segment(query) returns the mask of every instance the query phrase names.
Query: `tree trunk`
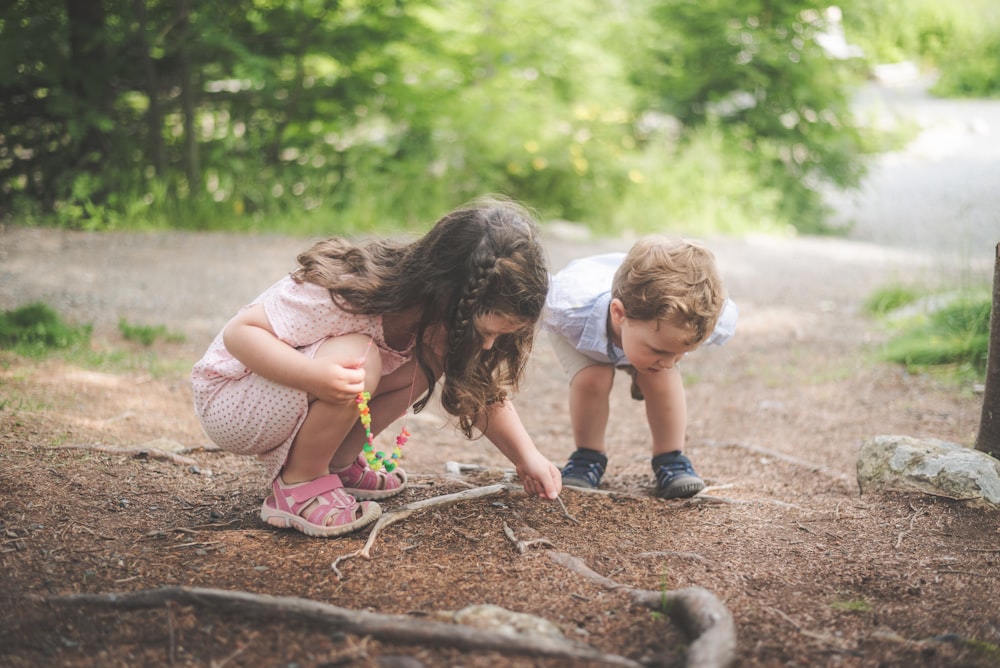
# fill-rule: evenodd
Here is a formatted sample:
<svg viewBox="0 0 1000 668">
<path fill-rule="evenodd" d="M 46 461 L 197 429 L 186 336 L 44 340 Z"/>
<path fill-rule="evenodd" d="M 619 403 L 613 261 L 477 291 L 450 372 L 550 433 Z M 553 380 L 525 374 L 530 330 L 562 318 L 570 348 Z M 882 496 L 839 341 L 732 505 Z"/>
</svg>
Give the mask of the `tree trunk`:
<svg viewBox="0 0 1000 668">
<path fill-rule="evenodd" d="M 145 80 L 144 84 L 149 102 L 146 118 L 148 139 L 148 146 L 151 153 L 149 157 L 153 165 L 157 176 L 163 176 L 166 172 L 166 164 L 165 149 L 162 133 L 162 116 L 160 108 L 158 79 L 155 64 L 150 51 L 150 44 L 148 36 L 148 25 L 146 7 L 146 0 L 134 0 L 133 4 L 138 24 L 139 40 Z"/>
<path fill-rule="evenodd" d="M 1000 242 L 995 248 L 995 261 L 986 377 L 980 425 L 976 442 L 976 449 L 987 453 L 1000 459 Z"/>
<path fill-rule="evenodd" d="M 67 174 L 72 177 L 79 171 L 96 172 L 104 167 L 108 149 L 107 137 L 100 127 L 99 121 L 110 118 L 111 97 L 108 83 L 110 79 L 105 31 L 105 12 L 101 0 L 65 0 L 69 32 L 69 63 L 67 72 L 66 90 L 71 91 L 74 106 L 69 112 L 69 117 L 82 121 L 74 124 L 80 133 L 73 137 L 75 146 L 64 150 L 62 160 L 74 165 Z"/>
<path fill-rule="evenodd" d="M 197 136 L 195 88 L 197 83 L 193 80 L 190 56 L 190 41 L 192 37 L 189 16 L 189 0 L 182 0 L 179 7 L 180 19 L 180 41 L 179 56 L 181 83 L 181 102 L 183 113 L 183 122 L 185 142 L 185 169 L 190 196 L 200 195 L 202 189 L 201 184 L 199 146 Z"/>
</svg>

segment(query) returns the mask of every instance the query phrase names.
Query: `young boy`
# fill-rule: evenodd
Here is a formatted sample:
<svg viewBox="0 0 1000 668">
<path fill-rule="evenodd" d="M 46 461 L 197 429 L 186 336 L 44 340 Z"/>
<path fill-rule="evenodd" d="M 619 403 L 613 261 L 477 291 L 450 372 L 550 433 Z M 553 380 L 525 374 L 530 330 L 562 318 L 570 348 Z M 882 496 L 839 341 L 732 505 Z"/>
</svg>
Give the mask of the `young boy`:
<svg viewBox="0 0 1000 668">
<path fill-rule="evenodd" d="M 706 486 L 682 451 L 686 429 L 686 398 L 678 361 L 703 344 L 721 345 L 733 335 L 738 314 L 735 304 L 726 298 L 712 252 L 696 243 L 651 236 L 636 243 L 627 254 L 613 253 L 576 260 L 552 278 L 542 322 L 570 379 L 570 414 L 576 447 L 562 473 L 563 485 L 597 488 L 606 469 L 605 432 L 609 416 L 609 399 L 616 368 L 626 370 L 632 377 L 632 398 L 646 401 L 646 415 L 652 437 L 652 466 L 659 496 L 666 498 L 692 497 Z"/>
</svg>

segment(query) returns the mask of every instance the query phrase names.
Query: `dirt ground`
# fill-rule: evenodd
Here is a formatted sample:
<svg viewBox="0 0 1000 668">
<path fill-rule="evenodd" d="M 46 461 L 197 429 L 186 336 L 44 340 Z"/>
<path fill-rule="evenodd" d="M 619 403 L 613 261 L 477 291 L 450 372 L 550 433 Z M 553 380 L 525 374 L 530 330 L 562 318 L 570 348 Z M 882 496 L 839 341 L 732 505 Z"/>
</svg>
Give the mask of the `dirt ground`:
<svg viewBox="0 0 1000 668">
<path fill-rule="evenodd" d="M 101 605 L 65 600 L 65 596 L 203 588 L 300 599 L 432 625 L 469 605 L 490 604 L 550 620 L 567 639 L 636 665 L 683 665 L 690 640 L 666 616 L 630 603 L 627 587 L 663 592 L 698 586 L 715 595 L 735 618 L 738 666 L 994 666 L 1000 664 L 1000 514 L 965 507 L 955 500 L 911 495 L 860 495 L 855 476 L 856 455 L 866 437 L 901 434 L 972 444 L 978 427 L 982 395 L 877 361 L 878 346 L 887 335 L 858 310 L 873 289 L 896 282 L 947 284 L 989 267 L 950 267 L 926 257 L 836 240 L 709 239 L 742 319 L 729 345 L 697 351 L 684 362 L 690 414 L 687 451 L 711 487 L 693 501 L 654 499 L 643 406 L 629 398 L 624 375 L 616 385 L 608 437 L 610 461 L 602 495 L 565 489 L 562 506 L 509 492 L 421 510 L 379 532 L 367 558 L 344 558 L 363 547 L 369 531 L 329 541 L 265 526 L 257 515 L 267 484 L 257 462 L 211 450 L 192 412 L 186 372 L 230 313 L 289 269 L 309 240 L 247 236 L 65 233 L 11 227 L 0 231 L 0 309 L 42 299 L 76 322 L 93 322 L 95 348 L 135 351 L 151 362 L 109 373 L 51 361 L 37 363 L 0 352 L 0 664 L 8 666 L 601 666 L 601 662 L 518 653 L 515 637 L 507 649 L 465 649 L 410 633 L 410 625 L 349 632 L 286 608 L 268 616 L 249 605 L 222 606 L 209 599 L 162 600 L 142 608 L 111 598 Z M 405 493 L 382 504 L 386 512 L 423 499 L 505 481 L 507 462 L 487 441 L 465 441 L 435 406 L 407 421 L 412 435 L 403 457 L 412 482 Z M 540 449 L 560 466 L 572 448 L 563 375 L 543 336 L 516 406 Z M 117 334 L 118 318 L 184 333 L 185 342 L 157 342 L 148 354 Z M 576 242 L 549 240 L 553 270 L 577 255 L 626 248 L 629 240 Z M 553 552 L 567 553 L 621 587 L 605 586 L 551 559 Z M 187 449 L 178 459 L 157 455 L 163 440 Z M 449 473 L 447 461 L 486 467 L 481 471 Z M 516 540 L 546 539 L 517 548 Z"/>
</svg>

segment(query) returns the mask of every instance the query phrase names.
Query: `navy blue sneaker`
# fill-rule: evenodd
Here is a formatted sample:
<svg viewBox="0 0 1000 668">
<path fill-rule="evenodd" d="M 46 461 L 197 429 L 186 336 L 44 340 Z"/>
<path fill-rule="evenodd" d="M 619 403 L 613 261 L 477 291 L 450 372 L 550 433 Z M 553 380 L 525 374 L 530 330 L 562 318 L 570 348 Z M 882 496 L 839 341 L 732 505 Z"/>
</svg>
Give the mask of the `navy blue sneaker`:
<svg viewBox="0 0 1000 668">
<path fill-rule="evenodd" d="M 605 454 L 589 449 L 577 449 L 571 455 L 567 464 L 561 471 L 563 484 L 568 486 L 594 489 L 598 487 L 605 472 L 607 464 L 607 458 Z"/>
<path fill-rule="evenodd" d="M 705 488 L 705 483 L 695 472 L 690 460 L 681 452 L 677 451 L 658 455 L 652 459 L 653 470 L 657 481 L 656 495 L 665 498 L 684 498 L 693 496 Z"/>
</svg>

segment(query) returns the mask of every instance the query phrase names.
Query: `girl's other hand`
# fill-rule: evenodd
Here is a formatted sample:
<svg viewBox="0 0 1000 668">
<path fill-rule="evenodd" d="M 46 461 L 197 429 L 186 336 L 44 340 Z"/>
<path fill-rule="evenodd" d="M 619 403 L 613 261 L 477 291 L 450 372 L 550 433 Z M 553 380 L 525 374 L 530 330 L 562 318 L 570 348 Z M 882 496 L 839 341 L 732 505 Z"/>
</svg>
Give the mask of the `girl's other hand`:
<svg viewBox="0 0 1000 668">
<path fill-rule="evenodd" d="M 562 490 L 562 480 L 560 471 L 547 459 L 539 453 L 527 460 L 517 467 L 517 472 L 526 492 L 530 496 L 537 496 L 548 499 L 555 499 Z"/>
</svg>

